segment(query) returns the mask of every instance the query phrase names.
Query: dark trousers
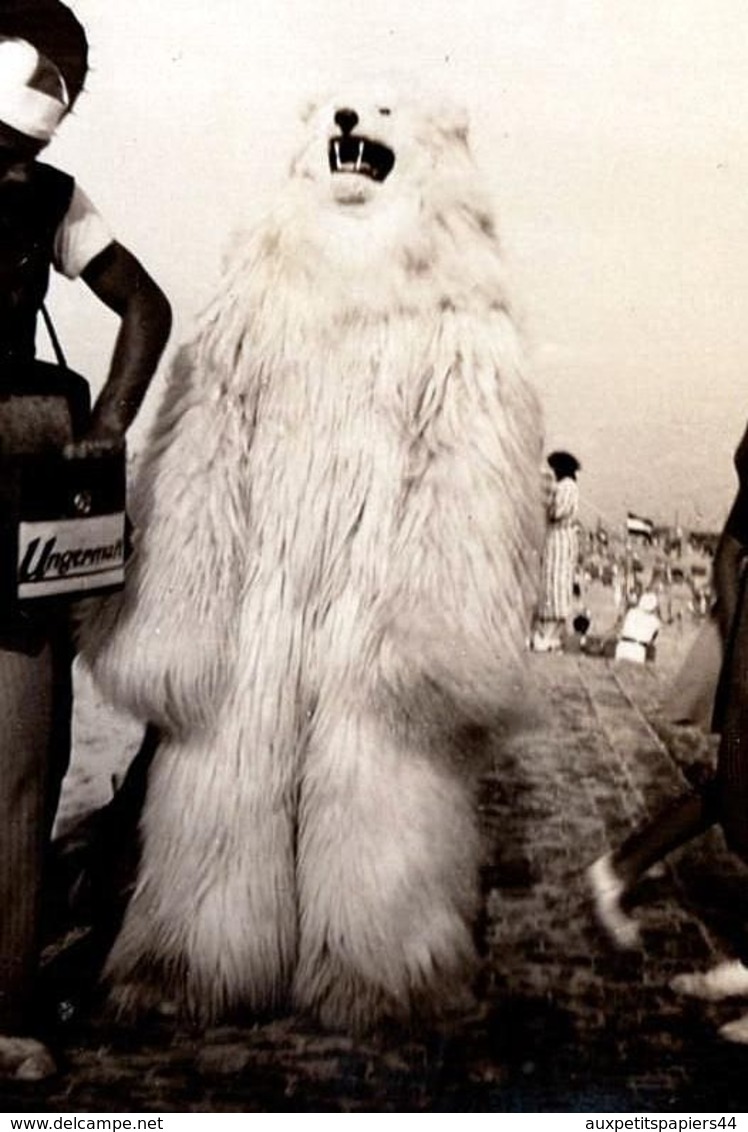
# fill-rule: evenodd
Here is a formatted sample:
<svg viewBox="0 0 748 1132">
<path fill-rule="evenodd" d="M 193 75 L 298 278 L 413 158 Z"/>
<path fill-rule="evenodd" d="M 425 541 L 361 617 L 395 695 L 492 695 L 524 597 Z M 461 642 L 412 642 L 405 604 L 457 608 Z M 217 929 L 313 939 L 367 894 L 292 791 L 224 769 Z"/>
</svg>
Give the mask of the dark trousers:
<svg viewBox="0 0 748 1132">
<path fill-rule="evenodd" d="M 21 1033 L 33 1023 L 33 1002 L 41 940 L 42 894 L 52 828 L 62 781 L 69 762 L 72 703 L 72 649 L 66 623 L 59 621 L 48 634 L 48 640 L 38 655 L 30 656 L 20 652 L 0 650 L 0 1032 Z"/>
<path fill-rule="evenodd" d="M 725 646 L 725 655 L 718 688 L 715 708 L 714 727 L 721 735 L 718 753 L 716 782 L 719 816 L 728 846 L 748 865 L 748 571 L 744 567 L 740 579 L 736 609 Z"/>
</svg>

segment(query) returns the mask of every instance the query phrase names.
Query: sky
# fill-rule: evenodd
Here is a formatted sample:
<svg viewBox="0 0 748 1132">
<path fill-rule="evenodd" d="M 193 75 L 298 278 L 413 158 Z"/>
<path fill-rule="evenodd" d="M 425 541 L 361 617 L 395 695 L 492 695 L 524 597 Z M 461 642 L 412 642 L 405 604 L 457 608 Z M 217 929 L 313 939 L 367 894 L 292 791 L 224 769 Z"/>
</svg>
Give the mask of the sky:
<svg viewBox="0 0 748 1132">
<path fill-rule="evenodd" d="M 544 407 L 547 449 L 568 447 L 583 463 L 579 479 L 585 520 L 621 524 L 627 510 L 700 529 L 717 529 L 727 513 L 736 485 L 732 457 L 748 416 L 748 7 L 740 0 L 453 0 L 403 5 L 400 0 L 161 0 L 68 0 L 89 32 L 92 68 L 86 91 L 45 157 L 76 176 L 122 241 L 140 258 L 170 296 L 176 316 L 173 346 L 190 332 L 191 321 L 212 293 L 225 249 L 237 231 L 250 225 L 282 181 L 300 131 L 298 114 L 307 99 L 355 75 L 393 69 L 424 77 L 462 101 L 470 111 L 473 151 L 494 198 L 515 300 L 528 348 L 529 370 Z M 71 363 L 100 386 L 117 322 L 78 284 L 56 281 L 50 302 Z M 133 446 L 140 444 L 161 392 L 160 375 L 133 430 Z"/>
</svg>

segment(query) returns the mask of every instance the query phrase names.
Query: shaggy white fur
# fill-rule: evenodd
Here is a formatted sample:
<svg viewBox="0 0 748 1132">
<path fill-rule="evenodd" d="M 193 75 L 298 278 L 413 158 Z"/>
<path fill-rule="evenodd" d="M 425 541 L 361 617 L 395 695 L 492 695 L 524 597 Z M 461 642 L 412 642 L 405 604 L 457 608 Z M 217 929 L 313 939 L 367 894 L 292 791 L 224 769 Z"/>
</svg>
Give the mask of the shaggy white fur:
<svg viewBox="0 0 748 1132">
<path fill-rule="evenodd" d="M 360 1027 L 458 1003 L 475 957 L 470 925 L 477 908 L 480 847 L 473 797 L 478 748 L 516 707 L 539 542 L 540 423 L 505 294 L 503 266 L 490 210 L 470 158 L 463 115 L 396 90 L 353 87 L 311 112 L 305 146 L 294 162 L 287 190 L 234 256 L 216 297 L 176 364 L 139 481 L 141 536 L 125 591 L 89 629 L 86 650 L 98 679 L 116 702 L 163 728 L 142 823 L 143 853 L 138 884 L 106 969 L 122 1009 L 143 1009 L 166 995 L 201 1019 L 213 1019 L 238 1007 L 269 1008 L 291 999 L 333 1026 Z M 395 158 L 390 175 L 376 181 L 351 161 L 332 173 L 328 152 L 340 109 L 354 111 L 364 167 L 387 147 Z"/>
</svg>

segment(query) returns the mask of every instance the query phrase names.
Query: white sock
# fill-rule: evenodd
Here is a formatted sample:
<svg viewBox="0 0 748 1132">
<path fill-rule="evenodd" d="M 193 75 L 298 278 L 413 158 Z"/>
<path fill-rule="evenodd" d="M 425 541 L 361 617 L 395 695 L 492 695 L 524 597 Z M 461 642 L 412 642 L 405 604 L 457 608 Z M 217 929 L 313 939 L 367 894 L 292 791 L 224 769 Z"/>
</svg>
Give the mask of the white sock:
<svg viewBox="0 0 748 1132">
<path fill-rule="evenodd" d="M 612 863 L 612 854 L 606 854 L 593 863 L 587 870 L 587 880 L 592 893 L 595 910 L 598 921 L 614 944 L 621 949 L 635 948 L 640 943 L 640 927 L 636 920 L 625 912 L 621 905 L 621 900 L 626 891 L 626 885 L 616 872 Z"/>
</svg>

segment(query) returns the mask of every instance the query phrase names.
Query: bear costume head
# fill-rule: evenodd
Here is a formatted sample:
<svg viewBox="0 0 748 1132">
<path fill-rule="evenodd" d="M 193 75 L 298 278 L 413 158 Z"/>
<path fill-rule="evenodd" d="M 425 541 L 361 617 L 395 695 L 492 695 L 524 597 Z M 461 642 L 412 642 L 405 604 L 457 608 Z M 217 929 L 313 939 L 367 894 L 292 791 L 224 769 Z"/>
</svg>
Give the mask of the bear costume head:
<svg viewBox="0 0 748 1132">
<path fill-rule="evenodd" d="M 248 254 L 266 259 L 272 273 L 284 272 L 286 284 L 296 277 L 304 288 L 314 280 L 320 303 L 329 298 L 329 311 L 345 317 L 353 305 L 359 313 L 390 314 L 397 310 L 442 303 L 459 306 L 473 301 L 479 291 L 487 302 L 503 301 L 505 285 L 490 199 L 469 151 L 467 113 L 447 99 L 387 77 L 373 83 L 353 82 L 325 100 L 305 107 L 303 137 L 290 167 L 290 177 L 257 235 L 262 244 L 241 242 L 231 255 L 243 273 Z"/>
</svg>

